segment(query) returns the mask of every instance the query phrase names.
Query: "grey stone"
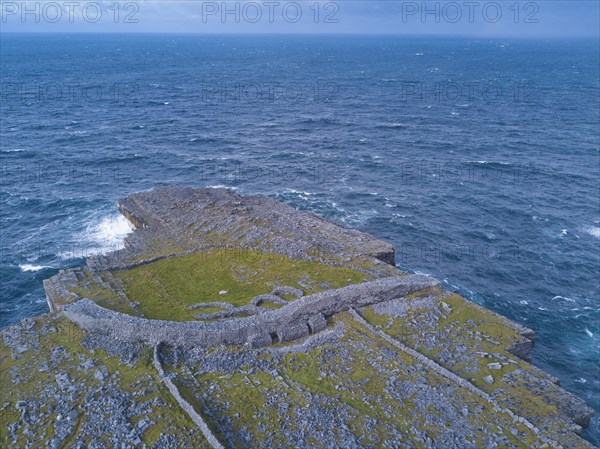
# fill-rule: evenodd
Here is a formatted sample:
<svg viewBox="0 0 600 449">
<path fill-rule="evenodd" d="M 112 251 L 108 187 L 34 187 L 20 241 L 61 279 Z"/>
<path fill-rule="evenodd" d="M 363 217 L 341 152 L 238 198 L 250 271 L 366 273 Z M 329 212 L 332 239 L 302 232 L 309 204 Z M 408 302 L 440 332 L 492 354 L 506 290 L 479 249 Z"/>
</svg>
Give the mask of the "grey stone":
<svg viewBox="0 0 600 449">
<path fill-rule="evenodd" d="M 270 335 L 266 333 L 258 333 L 260 334 L 255 334 L 249 337 L 248 342 L 249 346 L 252 348 L 259 348 L 267 346 L 272 344 L 272 339 Z"/>
<path fill-rule="evenodd" d="M 95 378 L 100 381 L 104 381 L 108 376 L 108 371 L 106 367 L 107 366 L 101 366 L 95 371 L 94 376 Z"/>
<path fill-rule="evenodd" d="M 309 330 L 307 324 L 303 322 L 294 324 L 279 328 L 277 331 L 277 337 L 280 342 L 285 342 L 305 337 L 309 335 Z"/>
<path fill-rule="evenodd" d="M 327 327 L 327 322 L 324 315 L 320 313 L 313 316 L 308 319 L 308 325 L 310 332 L 314 334 L 315 333 L 321 332 L 323 330 Z"/>
<path fill-rule="evenodd" d="M 61 373 L 57 375 L 56 374 L 55 379 L 60 389 L 65 390 L 69 389 L 72 385 L 70 380 L 67 374 L 65 373 Z"/>
</svg>

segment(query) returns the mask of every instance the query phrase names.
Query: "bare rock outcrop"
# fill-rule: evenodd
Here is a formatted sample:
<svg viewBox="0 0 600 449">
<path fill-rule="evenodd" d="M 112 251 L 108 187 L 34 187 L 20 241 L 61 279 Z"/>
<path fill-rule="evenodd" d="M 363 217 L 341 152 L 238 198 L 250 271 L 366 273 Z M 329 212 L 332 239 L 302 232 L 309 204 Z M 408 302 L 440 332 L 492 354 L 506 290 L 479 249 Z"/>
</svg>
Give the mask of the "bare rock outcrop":
<svg viewBox="0 0 600 449">
<path fill-rule="evenodd" d="M 106 268 L 115 268 L 158 256 L 156 248 L 163 248 L 168 254 L 168 247 L 176 247 L 184 250 L 196 250 L 214 245 L 221 246 L 231 245 L 270 251 L 294 258 L 335 260 L 349 263 L 354 259 L 377 259 L 387 266 L 395 266 L 395 246 L 357 230 L 343 227 L 312 213 L 298 211 L 274 199 L 264 196 L 241 196 L 229 189 L 197 189 L 182 187 L 168 187 L 132 195 L 118 201 L 118 209 L 139 230 L 126 239 L 126 249 L 89 260 L 91 265 Z"/>
</svg>

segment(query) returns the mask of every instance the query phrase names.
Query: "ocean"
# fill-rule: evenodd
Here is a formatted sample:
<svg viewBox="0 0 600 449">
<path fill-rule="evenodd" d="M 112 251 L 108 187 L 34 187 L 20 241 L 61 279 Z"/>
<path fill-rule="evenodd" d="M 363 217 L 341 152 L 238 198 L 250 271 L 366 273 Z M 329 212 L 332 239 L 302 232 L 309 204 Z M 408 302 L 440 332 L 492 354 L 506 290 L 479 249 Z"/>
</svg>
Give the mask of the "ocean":
<svg viewBox="0 0 600 449">
<path fill-rule="evenodd" d="M 537 331 L 533 363 L 558 377 L 565 388 L 582 397 L 600 413 L 598 358 L 600 293 L 600 225 L 599 58 L 597 40 L 488 40 L 440 38 L 314 36 L 201 36 L 197 35 L 1 34 L 1 209 L 2 233 L 0 325 L 4 327 L 48 310 L 41 281 L 63 268 L 83 265 L 87 256 L 119 248 L 131 228 L 115 209 L 118 197 L 165 185 L 228 186 L 243 194 L 267 194 L 301 210 L 312 211 L 347 226 L 363 230 L 397 245 L 397 265 L 407 271 L 434 274 L 448 288 Z M 583 436 L 599 445 L 600 426 L 597 416 Z"/>
</svg>

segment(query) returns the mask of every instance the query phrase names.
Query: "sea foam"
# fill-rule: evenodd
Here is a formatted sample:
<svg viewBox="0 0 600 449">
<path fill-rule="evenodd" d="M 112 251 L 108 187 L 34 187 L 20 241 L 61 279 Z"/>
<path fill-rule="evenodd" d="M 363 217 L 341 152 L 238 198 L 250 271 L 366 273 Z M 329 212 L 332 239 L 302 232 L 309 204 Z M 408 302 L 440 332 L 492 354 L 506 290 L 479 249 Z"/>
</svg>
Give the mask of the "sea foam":
<svg viewBox="0 0 600 449">
<path fill-rule="evenodd" d="M 591 226 L 585 229 L 586 234 L 587 233 L 592 236 L 600 239 L 600 227 L 595 227 Z"/>
<path fill-rule="evenodd" d="M 121 214 L 107 216 L 91 223 L 87 226 L 82 238 L 85 242 L 87 247 L 93 246 L 93 254 L 101 254 L 123 248 L 125 237 L 134 230 L 133 225 Z"/>
<path fill-rule="evenodd" d="M 24 264 L 20 265 L 19 264 L 20 269 L 25 272 L 36 272 L 46 268 L 50 268 L 52 267 L 42 265 Z"/>
</svg>

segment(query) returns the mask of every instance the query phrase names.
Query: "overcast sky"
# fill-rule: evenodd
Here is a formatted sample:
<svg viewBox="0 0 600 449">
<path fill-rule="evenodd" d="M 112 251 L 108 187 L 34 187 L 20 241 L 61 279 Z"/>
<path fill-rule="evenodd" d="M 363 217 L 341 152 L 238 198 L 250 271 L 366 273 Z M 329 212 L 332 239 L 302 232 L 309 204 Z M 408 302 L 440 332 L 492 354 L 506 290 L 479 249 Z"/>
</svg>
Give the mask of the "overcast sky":
<svg viewBox="0 0 600 449">
<path fill-rule="evenodd" d="M 579 1 L 546 0 L 542 1 L 411 1 L 377 0 L 305 1 L 266 0 L 262 1 L 180 1 L 176 0 L 100 1 L 73 0 L 55 1 L 0 1 L 2 13 L 1 26 L 3 32 L 148 32 L 171 33 L 308 33 L 438 35 L 516 38 L 525 37 L 599 37 L 600 0 Z"/>
</svg>

